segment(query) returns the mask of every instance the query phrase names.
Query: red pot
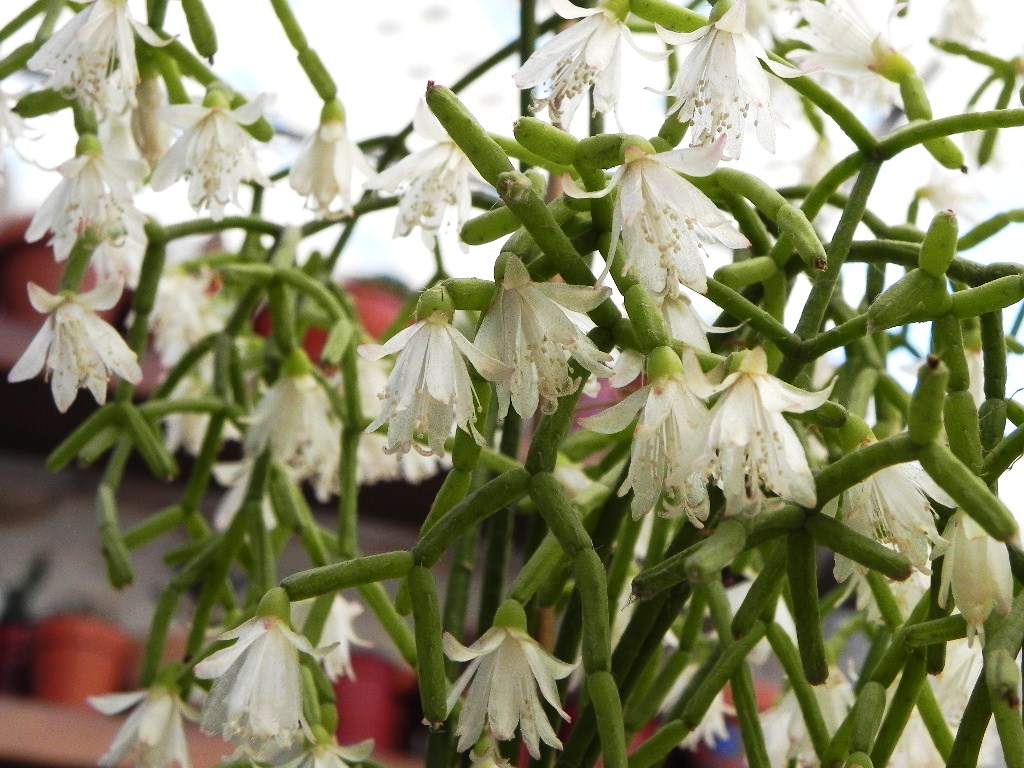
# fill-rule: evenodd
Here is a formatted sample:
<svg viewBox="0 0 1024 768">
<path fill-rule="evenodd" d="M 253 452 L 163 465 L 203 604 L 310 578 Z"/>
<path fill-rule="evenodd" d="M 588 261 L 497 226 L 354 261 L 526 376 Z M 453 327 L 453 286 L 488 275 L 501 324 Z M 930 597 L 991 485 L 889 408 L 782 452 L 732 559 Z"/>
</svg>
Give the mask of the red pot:
<svg viewBox="0 0 1024 768">
<path fill-rule="evenodd" d="M 335 685 L 339 722 L 337 736 L 340 744 L 353 744 L 369 738 L 375 739 L 375 750 L 394 753 L 405 751 L 409 735 L 419 709 L 414 695 L 416 688 L 415 677 L 407 670 L 399 669 L 387 661 L 371 654 L 354 654 L 352 659 L 356 677 L 355 681 L 342 677 Z"/>
<path fill-rule="evenodd" d="M 33 639 L 33 655 L 31 675 L 32 693 L 37 697 L 49 701 L 86 706 L 85 699 L 89 696 L 120 691 L 131 652 L 131 642 L 117 627 L 91 616 L 70 614 L 53 617 L 37 625 Z"/>
</svg>

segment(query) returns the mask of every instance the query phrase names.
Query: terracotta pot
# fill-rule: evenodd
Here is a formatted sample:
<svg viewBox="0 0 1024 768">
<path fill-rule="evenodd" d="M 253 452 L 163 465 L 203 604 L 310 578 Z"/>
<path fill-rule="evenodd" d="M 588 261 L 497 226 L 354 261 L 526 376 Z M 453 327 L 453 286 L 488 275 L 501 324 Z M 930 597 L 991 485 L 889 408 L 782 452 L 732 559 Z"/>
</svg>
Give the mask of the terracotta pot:
<svg viewBox="0 0 1024 768">
<path fill-rule="evenodd" d="M 86 706 L 85 697 L 119 691 L 131 653 L 131 641 L 116 627 L 92 616 L 71 614 L 53 617 L 40 623 L 36 628 L 33 639 L 33 654 L 31 679 L 33 695 L 43 700 Z"/>
<path fill-rule="evenodd" d="M 415 694 L 415 678 L 410 672 L 397 668 L 387 661 L 371 654 L 353 654 L 353 665 L 356 676 L 354 681 L 343 677 L 335 684 L 339 721 L 337 733 L 339 744 L 353 744 L 368 738 L 374 738 L 375 749 L 393 753 L 405 751 L 410 731 L 419 709 Z"/>
<path fill-rule="evenodd" d="M 30 303 L 26 286 L 30 281 L 53 294 L 58 292 L 65 265 L 56 261 L 51 248 L 46 245 L 47 237 L 35 243 L 25 243 L 24 236 L 30 219 L 19 219 L 0 226 L 0 306 L 7 317 L 20 319 L 35 323 L 44 319 Z M 106 321 L 112 323 L 123 313 L 127 298 L 123 297 L 114 308 L 97 313 Z M 94 273 L 90 270 L 84 277 L 80 292 L 84 292 L 96 287 L 97 281 Z"/>
</svg>

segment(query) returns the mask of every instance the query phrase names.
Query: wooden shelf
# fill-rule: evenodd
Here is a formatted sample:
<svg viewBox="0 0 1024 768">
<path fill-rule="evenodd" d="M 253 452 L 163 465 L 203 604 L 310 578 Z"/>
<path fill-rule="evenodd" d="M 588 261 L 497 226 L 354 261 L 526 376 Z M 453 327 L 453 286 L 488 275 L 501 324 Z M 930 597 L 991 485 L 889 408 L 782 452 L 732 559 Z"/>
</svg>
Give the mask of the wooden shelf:
<svg viewBox="0 0 1024 768">
<path fill-rule="evenodd" d="M 0 696 L 0 762 L 27 764 L 60 768 L 86 768 L 96 765 L 98 760 L 107 750 L 125 717 L 108 717 L 86 708 L 27 699 Z M 187 734 L 193 768 L 212 768 L 232 752 L 231 746 L 220 740 L 205 736 L 192 724 L 187 724 Z M 409 756 L 374 753 L 373 760 L 394 768 L 413 768 L 423 763 Z"/>
</svg>

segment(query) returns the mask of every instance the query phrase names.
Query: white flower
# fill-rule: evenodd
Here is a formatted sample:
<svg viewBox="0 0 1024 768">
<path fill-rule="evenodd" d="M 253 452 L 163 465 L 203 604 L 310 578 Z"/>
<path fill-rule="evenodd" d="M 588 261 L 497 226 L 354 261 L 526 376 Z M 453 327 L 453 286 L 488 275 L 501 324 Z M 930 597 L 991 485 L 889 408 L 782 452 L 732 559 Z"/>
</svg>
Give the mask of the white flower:
<svg viewBox="0 0 1024 768">
<path fill-rule="evenodd" d="M 707 336 L 708 333 L 727 333 L 737 330 L 739 326 L 723 327 L 709 325 L 694 309 L 690 300 L 683 292 L 674 295 L 669 294 L 659 297 L 661 313 L 665 320 L 672 338 L 685 344 L 704 351 L 711 351 Z"/>
<path fill-rule="evenodd" d="M 804 767 L 815 766 L 819 763 L 804 722 L 802 712 L 793 689 L 789 689 L 777 703 L 762 715 L 762 727 L 772 768 L 788 768 L 793 765 Z M 833 667 L 824 685 L 812 687 L 828 733 L 834 735 L 846 717 L 855 700 L 854 691 L 844 675 Z"/>
<path fill-rule="evenodd" d="M 386 452 L 403 454 L 414 448 L 424 456 L 445 454 L 444 441 L 457 425 L 480 442 L 484 439 L 475 428 L 478 406 L 464 356 L 470 360 L 482 377 L 492 380 L 508 375 L 507 366 L 481 352 L 452 325 L 448 312 L 437 310 L 428 317 L 401 331 L 383 345 L 364 344 L 359 347 L 359 355 L 375 361 L 386 355 L 400 353 L 384 389 L 378 396 L 384 402 L 379 415 L 366 429 L 372 433 L 385 423 L 389 425 Z M 426 449 L 417 442 L 420 437 L 427 442 Z"/>
<path fill-rule="evenodd" d="M 555 681 L 568 676 L 578 665 L 561 662 L 550 654 L 522 629 L 496 624 L 468 648 L 446 633 L 443 638 L 444 653 L 455 662 L 471 662 L 450 690 L 447 699 L 447 708 L 450 713 L 463 691 L 469 686 L 466 703 L 462 710 L 456 732 L 458 739 L 457 750 L 463 752 L 474 746 L 486 729 L 495 739 L 505 741 L 513 738 L 518 725 L 531 757 L 539 758 L 539 741 L 559 750 L 563 746 L 554 731 L 542 706 L 538 691 L 566 722 L 570 717 L 561 707 Z"/>
<path fill-rule="evenodd" d="M 296 757 L 280 764 L 279 768 L 346 768 L 351 765 L 367 761 L 371 755 L 374 747 L 374 739 L 369 739 L 350 746 L 340 746 L 334 736 L 327 736 L 326 741 L 317 739 Z"/>
<path fill-rule="evenodd" d="M 153 347 L 165 367 L 172 367 L 197 343 L 209 335 L 221 330 L 226 322 L 229 309 L 218 295 L 219 279 L 206 268 L 195 272 L 176 267 L 168 267 L 164 271 L 158 284 L 156 298 L 149 319 Z"/>
<path fill-rule="evenodd" d="M 747 120 L 752 118 L 760 145 L 770 152 L 775 151 L 775 129 L 768 80 L 761 67 L 763 61 L 775 75 L 786 78 L 800 76 L 805 72 L 772 61 L 761 44 L 748 32 L 746 21 L 746 0 L 737 0 L 715 21 L 692 33 L 681 34 L 658 28 L 659 35 L 671 44 L 697 43 L 681 64 L 668 94 L 677 100 L 670 111 L 682 122 L 691 122 L 691 146 L 701 146 L 714 143 L 721 134 L 727 137 L 725 152 L 733 159 L 739 159 Z"/>
<path fill-rule="evenodd" d="M 103 714 L 112 715 L 134 708 L 119 730 L 106 754 L 100 758 L 98 765 L 113 768 L 127 762 L 140 768 L 168 768 L 175 764 L 183 768 L 192 768 L 182 718 L 195 719 L 196 715 L 181 699 L 176 689 L 163 686 L 155 686 L 147 690 L 88 697 L 88 703 Z"/>
<path fill-rule="evenodd" d="M 807 24 L 792 31 L 791 37 L 808 45 L 811 51 L 794 51 L 793 55 L 805 68 L 821 68 L 834 75 L 849 79 L 860 80 L 885 68 L 890 56 L 898 56 L 887 36 L 863 14 L 859 0 L 828 0 L 821 2 L 814 0 L 800 0 L 800 12 Z"/>
<path fill-rule="evenodd" d="M 450 461 L 443 457 L 422 455 L 417 451 L 410 451 L 390 459 L 384 454 L 388 441 L 387 436 L 376 433 L 364 433 L 360 439 L 357 455 L 357 484 L 367 485 L 385 481 L 399 481 L 416 484 L 435 476 L 443 469 L 450 467 Z M 361 403 L 364 416 L 372 421 L 379 405 L 378 393 L 386 388 L 388 375 L 382 360 L 369 360 L 360 356 L 356 359 Z M 339 385 L 344 389 L 344 380 Z"/>
<path fill-rule="evenodd" d="M 111 281 L 83 294 L 52 294 L 30 282 L 27 287 L 30 301 L 37 311 L 50 316 L 7 376 L 11 383 L 27 380 L 43 372 L 51 381 L 51 387 L 58 410 L 65 412 L 75 400 L 78 388 L 87 387 L 99 404 L 105 403 L 108 380 L 113 373 L 134 384 L 141 380 L 142 374 L 135 355 L 114 328 L 97 316 L 96 312 L 112 308 L 120 298 L 123 286 L 120 281 Z"/>
<path fill-rule="evenodd" d="M 0 189 L 6 185 L 6 177 L 5 150 L 13 145 L 16 140 L 24 133 L 24 124 L 20 116 L 13 112 L 10 103 L 11 96 L 0 90 Z"/>
<path fill-rule="evenodd" d="M 163 46 L 168 42 L 157 36 L 152 29 L 131 17 L 127 7 L 127 0 L 93 0 L 68 23 L 43 44 L 27 63 L 30 70 L 52 72 L 44 87 L 71 94 L 82 101 L 84 106 L 104 112 L 117 112 L 135 103 L 134 90 L 139 78 L 136 60 L 134 34 L 138 34 L 150 46 Z"/>
<path fill-rule="evenodd" d="M 471 208 L 470 179 L 481 179 L 469 159 L 448 135 L 422 100 L 417 107 L 413 122 L 416 133 L 434 142 L 431 146 L 409 155 L 365 183 L 365 189 L 376 189 L 399 194 L 401 198 L 394 233 L 394 237 L 404 237 L 419 225 L 423 243 L 430 249 L 434 248 L 438 233 L 444 225 L 450 208 L 455 208 L 458 227 L 468 219 Z"/>
<path fill-rule="evenodd" d="M 883 468 L 870 477 L 843 492 L 841 503 L 841 518 L 854 531 L 891 547 L 905 556 L 914 567 L 926 574 L 930 573 L 928 566 L 931 547 L 943 542 L 935 526 L 936 515 L 931 505 L 930 496 L 949 508 L 956 505 L 917 464 L 909 463 Z M 848 558 L 836 553 L 834 575 L 841 583 L 855 571 L 864 572 L 864 568 Z M 836 502 L 830 502 L 825 509 L 831 514 L 836 510 Z"/>
<path fill-rule="evenodd" d="M 299 652 L 316 657 L 321 653 L 314 650 L 306 638 L 292 631 L 286 622 L 274 616 L 259 615 L 218 636 L 218 641 L 235 640 L 232 645 L 216 652 L 198 663 L 193 671 L 197 678 L 215 680 L 202 709 L 201 730 L 210 735 L 217 735 L 238 745 L 246 756 L 256 760 L 269 760 L 301 741 L 311 731 L 303 713 Z"/>
<path fill-rule="evenodd" d="M 285 467 L 296 481 L 311 480 L 318 499 L 324 501 L 338 489 L 341 425 L 326 393 L 314 376 L 307 372 L 294 374 L 283 370 L 281 375 L 260 399 L 251 415 L 245 420 L 249 425 L 244 444 L 246 453 L 255 456 L 269 446 L 272 456 Z M 302 352 L 298 352 L 306 366 L 310 365 Z"/>
<path fill-rule="evenodd" d="M 1010 611 L 1013 594 L 1013 582 L 1008 553 L 1005 545 L 987 534 L 981 526 L 962 510 L 957 510 L 947 523 L 943 536 L 949 542 L 948 547 L 935 549 L 935 556 L 944 555 L 938 600 L 939 606 L 945 608 L 951 592 L 954 603 L 967 622 L 967 636 L 970 643 L 976 635 L 984 643 L 984 624 L 994 609 L 1004 616 Z"/>
<path fill-rule="evenodd" d="M 654 60 L 663 59 L 668 54 L 647 52 L 636 47 L 626 24 L 614 11 L 604 7 L 582 8 L 566 0 L 551 0 L 552 8 L 565 19 L 584 19 L 562 31 L 534 52 L 514 75 L 516 86 L 521 89 L 536 87 L 534 111 L 547 106 L 552 123 L 564 128 L 568 127 L 579 105 L 592 85 L 594 90 L 593 102 L 595 113 L 615 112 L 619 96 L 621 60 L 620 50 L 623 38 L 644 57 Z"/>
<path fill-rule="evenodd" d="M 720 392 L 720 397 L 712 408 L 706 440 L 697 440 L 703 452 L 698 459 L 699 470 L 710 476 L 723 491 L 726 499 L 726 514 L 757 514 L 765 502 L 764 489 L 804 507 L 814 508 L 816 501 L 815 485 L 802 444 L 781 413 L 803 413 L 818 407 L 827 400 L 832 385 L 819 392 L 806 392 L 786 383 L 767 373 L 767 360 L 764 350 L 758 347 L 744 354 L 737 370 L 727 376 L 720 384 L 712 385 L 703 374 L 693 353 L 688 351 L 683 360 L 688 382 L 692 391 L 705 400 Z"/>
<path fill-rule="evenodd" d="M 353 625 L 355 619 L 363 613 L 363 606 L 355 601 L 350 601 L 339 595 L 335 595 L 321 633 L 320 640 L 321 644 L 334 647 L 321 660 L 326 674 L 333 683 L 343 676 L 352 680 L 356 679 L 351 659 L 351 646 L 369 647 L 373 644 L 361 638 L 356 634 Z M 292 623 L 297 626 L 303 624 L 308 617 L 314 601 L 312 599 L 292 603 Z"/>
<path fill-rule="evenodd" d="M 319 217 L 330 215 L 332 203 L 338 199 L 341 214 L 350 214 L 352 207 L 352 175 L 354 167 L 369 178 L 372 172 L 361 151 L 349 136 L 347 123 L 342 112 L 340 116 L 333 116 L 323 119 L 317 129 L 303 141 L 289 175 L 289 184 L 299 194 L 307 197 L 307 206 L 313 209 Z"/>
<path fill-rule="evenodd" d="M 585 428 L 606 434 L 613 434 L 626 428 L 640 411 L 640 418 L 633 437 L 628 475 L 618 492 L 620 496 L 633 489 L 632 514 L 636 520 L 657 507 L 661 516 L 670 517 L 685 513 L 693 525 L 701 528 L 709 513 L 709 504 L 703 476 L 696 461 L 700 457 L 701 446 L 698 437 L 704 433 L 709 415 L 704 405 L 691 391 L 681 369 L 664 375 L 651 374 L 652 382 L 600 414 L 581 420 Z M 669 354 L 676 370 L 681 368 L 678 358 L 666 348 L 659 348 Z"/>
<path fill-rule="evenodd" d="M 499 420 L 506 417 L 510 402 L 523 419 L 531 418 L 539 406 L 545 414 L 557 409 L 559 397 L 576 392 L 581 380 L 570 375 L 570 361 L 574 359 L 593 374 L 600 376 L 610 376 L 612 372 L 606 364 L 612 357 L 597 348 L 580 324 L 587 319 L 578 314 L 593 310 L 608 297 L 611 289 L 553 283 L 534 283 L 519 257 L 507 253 L 504 263 L 504 273 L 496 298 L 485 314 L 475 338 L 476 346 L 484 353 L 509 365 L 510 375 L 496 382 Z"/>
<path fill-rule="evenodd" d="M 718 242 L 730 248 L 749 247 L 749 242 L 703 193 L 678 174 L 683 173 L 696 176 L 708 175 L 717 167 L 724 145 L 724 139 L 707 147 L 652 154 L 635 145 L 625 150 L 625 162 L 614 174 L 605 189 L 597 192 L 584 192 L 571 184 L 566 184 L 566 193 L 575 197 L 599 197 L 616 188 L 620 191 L 614 208 L 608 260 L 610 265 L 618 249 L 620 234 L 624 251 L 624 269 L 653 294 L 678 294 L 682 285 L 704 294 L 707 288 L 703 243 Z"/>
<path fill-rule="evenodd" d="M 942 15 L 937 37 L 941 39 L 949 40 L 967 45 L 977 44 L 987 39 L 986 31 L 989 21 L 989 16 L 985 9 L 975 0 L 947 0 Z"/>
<path fill-rule="evenodd" d="M 264 113 L 266 97 L 262 95 L 238 108 L 230 109 L 226 97 L 219 92 L 211 91 L 203 105 L 185 104 L 172 105 L 163 109 L 162 116 L 165 121 L 184 132 L 155 167 L 151 181 L 152 188 L 157 191 L 164 190 L 184 175 L 190 175 L 188 198 L 196 212 L 208 207 L 213 220 L 223 219 L 225 206 L 230 202 L 237 202 L 237 192 L 242 181 L 250 180 L 268 187 L 271 183 L 259 169 L 254 152 L 254 140 L 241 126 L 256 123 Z"/>
<path fill-rule="evenodd" d="M 128 249 L 123 258 L 134 266 L 106 271 L 122 274 L 130 284 L 136 279 L 146 241 L 143 229 L 143 217 L 134 206 L 131 188 L 142 180 L 146 173 L 145 163 L 113 157 L 103 152 L 95 136 L 86 135 L 79 141 L 79 154 L 57 167 L 63 179 L 41 204 L 24 237 L 29 242 L 36 242 L 48 231 L 54 233 L 50 240 L 57 261 L 66 259 L 80 236 L 87 233 L 101 246 L 108 242 L 114 249 Z"/>
<path fill-rule="evenodd" d="M 250 455 L 236 462 L 224 462 L 213 465 L 213 475 L 217 482 L 228 489 L 218 503 L 213 515 L 213 527 L 220 532 L 229 528 L 244 502 L 255 464 L 255 457 Z M 264 495 L 261 502 L 261 516 L 264 527 L 268 531 L 276 528 L 277 522 L 269 495 Z"/>
</svg>

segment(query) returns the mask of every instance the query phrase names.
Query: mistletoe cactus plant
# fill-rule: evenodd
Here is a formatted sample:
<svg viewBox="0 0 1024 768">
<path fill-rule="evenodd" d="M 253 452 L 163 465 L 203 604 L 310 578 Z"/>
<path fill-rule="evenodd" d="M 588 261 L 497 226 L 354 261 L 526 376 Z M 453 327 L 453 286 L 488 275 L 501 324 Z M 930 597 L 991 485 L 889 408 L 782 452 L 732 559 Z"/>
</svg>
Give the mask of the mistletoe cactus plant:
<svg viewBox="0 0 1024 768">
<path fill-rule="evenodd" d="M 103 463 L 96 508 L 112 586 L 132 583 L 134 550 L 158 538 L 183 534 L 151 621 L 139 691 L 94 702 L 104 713 L 136 708 L 102 762 L 188 767 L 183 718 L 235 746 L 234 760 L 271 766 L 346 765 L 371 761 L 372 744 L 338 745 L 334 733 L 347 703 L 335 701 L 329 681 L 353 673 L 349 655 L 365 605 L 418 678 L 429 765 L 657 766 L 676 749 L 716 743 L 735 723 L 749 766 L 1024 765 L 1020 654 L 1024 631 L 1024 562 L 1007 471 L 1024 451 L 1024 414 L 1009 378 L 1024 312 L 1024 264 L 971 257 L 1022 217 L 998 182 L 1014 172 L 994 151 L 1024 126 L 1024 109 L 1013 106 L 1021 65 L 971 34 L 981 9 L 951 1 L 929 46 L 901 50 L 883 30 L 889 7 L 852 0 L 597 1 L 521 1 L 519 35 L 450 87 L 430 81 L 409 125 L 371 139 L 352 134 L 343 98 L 359 73 L 333 72 L 303 33 L 312 23 L 284 0 L 267 1 L 281 34 L 260 55 L 297 62 L 322 107 L 284 169 L 268 172 L 262 146 L 276 136 L 273 104 L 215 69 L 220 8 L 192 0 L 170 15 L 167 0 L 37 1 L 13 11 L 1 30 L 0 142 L 22 151 L 63 118 L 79 137 L 26 236 L 47 239 L 65 270 L 58 293 L 27 286 L 42 325 L 8 379 L 47 378 L 61 412 L 87 387 L 100 407 L 50 455 L 47 467 Z M 369 337 L 336 274 L 358 221 L 393 220 L 396 238 L 418 231 L 435 271 L 383 340 Z M 412 549 L 362 554 L 358 484 L 382 477 L 419 478 L 447 471 Z M 127 461 L 137 452 L 159 480 L 183 477 L 182 499 L 127 529 L 119 519 L 118 496 Z M 512 124 L 484 120 L 465 86 L 505 66 L 522 115 Z M 955 197 L 932 179 L 988 174 L 987 220 L 977 223 L 959 202 L 935 204 L 931 222 L 919 225 L 923 206 Z M 935 117 L 934 61 L 965 64 L 971 95 L 959 113 Z M 493 280 L 448 274 L 453 246 L 493 264 Z M 181 261 L 167 251 L 188 236 L 226 234 L 217 251 Z M 301 221 L 286 220 L 262 194 L 273 186 L 306 202 Z M 757 696 L 754 674 L 772 656 L 785 678 L 772 700 Z M 97 313 L 131 289 L 131 312 L 123 335 Z M 161 662 L 172 620 L 189 627 L 184 656 Z M 281 573 L 278 556 L 291 538 L 305 549 L 307 570 Z M 172 222 L 151 202 L 179 196 L 196 215 Z M 629 105 L 644 85 L 660 113 L 651 125 Z M 328 328 L 322 355 L 309 356 L 301 343 L 310 327 Z M 909 155 L 930 175 L 909 185 L 893 171 Z M 330 525 L 307 504 L 305 488 L 337 510 Z M 139 389 L 146 355 L 163 370 L 154 387 Z M 637 82 L 630 58 L 659 73 L 662 81 Z M 252 332 L 256 312 L 272 317 L 268 336 Z M 917 352 L 917 382 L 907 381 L 907 352 Z M 215 520 L 204 517 L 205 499 L 221 495 Z M 353 46 L 370 30 L 339 27 Z"/>
</svg>

